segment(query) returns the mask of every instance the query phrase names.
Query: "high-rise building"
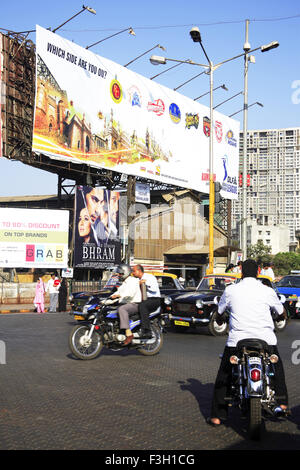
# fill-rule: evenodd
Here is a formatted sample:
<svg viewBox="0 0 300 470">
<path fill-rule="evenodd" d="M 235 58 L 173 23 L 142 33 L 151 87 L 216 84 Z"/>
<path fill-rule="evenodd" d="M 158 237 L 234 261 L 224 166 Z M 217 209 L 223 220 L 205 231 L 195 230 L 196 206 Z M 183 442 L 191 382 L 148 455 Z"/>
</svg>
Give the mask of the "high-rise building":
<svg viewBox="0 0 300 470">
<path fill-rule="evenodd" d="M 281 129 L 249 130 L 247 134 L 247 216 L 251 221 L 256 221 L 258 225 L 267 225 L 271 226 L 288 225 L 290 234 L 289 247 L 290 251 L 294 251 L 298 244 L 297 240 L 300 228 L 300 127 Z M 238 238 L 242 208 L 241 190 L 239 199 L 233 203 L 233 227 Z M 240 175 L 242 174 L 243 160 L 243 132 L 240 132 Z"/>
</svg>

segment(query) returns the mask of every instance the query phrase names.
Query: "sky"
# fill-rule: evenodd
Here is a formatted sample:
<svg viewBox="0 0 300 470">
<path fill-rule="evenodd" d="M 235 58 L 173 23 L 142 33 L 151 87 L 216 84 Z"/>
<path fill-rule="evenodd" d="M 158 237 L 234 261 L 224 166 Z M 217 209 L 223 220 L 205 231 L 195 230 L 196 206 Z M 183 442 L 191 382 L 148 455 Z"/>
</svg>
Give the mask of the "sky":
<svg viewBox="0 0 300 470">
<path fill-rule="evenodd" d="M 171 0 L 154 0 L 150 2 L 133 0 L 108 2 L 89 0 L 88 6 L 96 10 L 96 15 L 85 11 L 61 28 L 56 33 L 84 47 L 88 46 L 126 28 L 133 27 L 136 36 L 123 32 L 91 48 L 93 52 L 123 65 L 159 43 L 166 51 L 156 48 L 127 67 L 149 78 L 173 64 L 153 66 L 148 59 L 153 54 L 180 60 L 190 59 L 199 63 L 206 63 L 202 48 L 191 40 L 189 32 L 194 25 L 199 27 L 206 52 L 214 64 L 242 53 L 245 40 L 245 20 L 249 18 L 249 41 L 252 49 L 276 40 L 281 44 L 278 48 L 266 53 L 255 52 L 255 64 L 249 64 L 248 87 L 248 103 L 261 102 L 265 107 L 253 106 L 248 111 L 248 129 L 261 129 L 295 127 L 300 126 L 300 75 L 299 46 L 300 6 L 293 0 L 254 0 L 250 2 L 214 0 L 214 2 Z M 36 24 L 53 30 L 82 9 L 82 3 L 75 0 L 70 1 L 52 0 L 50 4 L 34 0 L 8 2 L 1 0 L 0 28 L 16 31 L 34 30 Z M 1 187 L 0 196 L 57 194 L 57 176 L 28 166 L 18 162 L 0 158 Z M 214 74 L 215 87 L 224 83 L 229 90 L 218 89 L 214 93 L 214 106 L 244 90 L 244 62 L 241 58 L 221 66 Z M 199 68 L 185 64 L 158 77 L 155 81 L 173 89 L 198 73 Z M 209 77 L 202 75 L 177 91 L 191 98 L 195 98 L 209 90 Z M 243 94 L 218 107 L 219 112 L 229 115 L 243 109 Z M 209 94 L 199 101 L 209 107 Z M 243 128 L 243 112 L 235 116 Z M 27 36 L 35 43 L 35 32 Z"/>
</svg>

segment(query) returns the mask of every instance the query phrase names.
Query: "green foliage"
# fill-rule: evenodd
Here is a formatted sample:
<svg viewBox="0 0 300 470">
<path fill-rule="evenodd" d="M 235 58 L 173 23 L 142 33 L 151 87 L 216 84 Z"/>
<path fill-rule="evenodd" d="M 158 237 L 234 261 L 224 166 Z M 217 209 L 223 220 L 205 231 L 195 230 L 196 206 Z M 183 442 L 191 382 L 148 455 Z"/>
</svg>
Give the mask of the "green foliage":
<svg viewBox="0 0 300 470">
<path fill-rule="evenodd" d="M 248 248 L 247 253 L 247 257 L 255 259 L 258 263 L 259 264 L 261 264 L 265 262 L 271 262 L 272 258 L 271 251 L 271 246 L 264 245 L 262 241 L 258 241 L 255 245 L 250 245 Z"/>
<path fill-rule="evenodd" d="M 283 252 L 275 255 L 273 259 L 274 268 L 277 275 L 284 275 L 289 274 L 291 270 L 300 270 L 300 253 L 290 252 Z"/>
</svg>

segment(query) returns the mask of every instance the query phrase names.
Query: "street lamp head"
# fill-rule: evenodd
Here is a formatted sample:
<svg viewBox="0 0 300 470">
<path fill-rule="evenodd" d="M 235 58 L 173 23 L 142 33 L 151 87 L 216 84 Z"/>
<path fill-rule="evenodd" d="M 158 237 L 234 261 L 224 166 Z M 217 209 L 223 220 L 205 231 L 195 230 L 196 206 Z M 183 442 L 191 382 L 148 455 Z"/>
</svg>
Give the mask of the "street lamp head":
<svg viewBox="0 0 300 470">
<path fill-rule="evenodd" d="M 96 10 L 88 6 L 84 6 L 83 4 L 82 8 L 83 8 L 91 13 L 96 15 Z"/>
<path fill-rule="evenodd" d="M 251 50 L 251 46 L 249 42 L 245 42 L 243 48 L 244 52 L 246 53 L 250 51 Z"/>
<path fill-rule="evenodd" d="M 150 61 L 152 65 L 155 65 L 166 64 L 166 62 L 167 62 L 165 57 L 154 55 L 153 54 L 150 58 Z"/>
<path fill-rule="evenodd" d="M 130 27 L 129 30 L 129 34 L 135 36 L 136 36 L 136 35 L 132 27 Z"/>
<path fill-rule="evenodd" d="M 274 41 L 266 45 L 261 46 L 261 52 L 265 52 L 270 50 L 273 49 L 277 48 L 279 46 L 279 42 L 278 41 Z"/>
<path fill-rule="evenodd" d="M 224 83 L 222 86 L 221 84 L 221 88 L 225 90 L 226 91 L 228 91 L 228 89 L 225 85 Z"/>
<path fill-rule="evenodd" d="M 166 51 L 166 48 L 163 46 L 159 44 L 156 46 L 164 51 Z"/>
<path fill-rule="evenodd" d="M 262 103 L 258 102 L 255 103 L 261 107 L 265 107 L 264 106 Z"/>
<path fill-rule="evenodd" d="M 191 37 L 194 42 L 198 42 L 201 43 L 201 35 L 198 27 L 193 27 L 190 31 L 190 35 Z"/>
</svg>

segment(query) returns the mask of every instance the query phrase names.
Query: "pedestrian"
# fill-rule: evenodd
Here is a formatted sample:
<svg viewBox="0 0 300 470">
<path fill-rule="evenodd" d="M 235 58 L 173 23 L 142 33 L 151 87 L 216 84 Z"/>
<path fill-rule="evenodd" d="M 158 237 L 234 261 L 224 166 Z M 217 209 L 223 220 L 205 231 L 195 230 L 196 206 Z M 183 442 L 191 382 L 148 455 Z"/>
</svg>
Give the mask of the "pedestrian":
<svg viewBox="0 0 300 470">
<path fill-rule="evenodd" d="M 45 285 L 41 277 L 40 277 L 36 284 L 34 301 L 33 302 L 37 310 L 37 313 L 45 313 L 44 299 L 45 289 Z"/>
<path fill-rule="evenodd" d="M 273 282 L 275 278 L 275 275 L 270 262 L 264 262 L 263 267 L 260 274 L 266 276 L 270 277 Z"/>
<path fill-rule="evenodd" d="M 49 292 L 50 298 L 50 303 L 49 312 L 55 313 L 57 308 L 58 300 L 58 296 L 60 285 L 60 281 L 56 275 L 55 273 L 52 273 L 51 277 L 48 282 L 46 288 L 46 292 Z"/>
<path fill-rule="evenodd" d="M 63 278 L 61 283 L 60 285 L 58 297 L 58 311 L 60 312 L 64 312 L 67 310 L 67 306 L 68 288 L 66 278 Z"/>
</svg>

